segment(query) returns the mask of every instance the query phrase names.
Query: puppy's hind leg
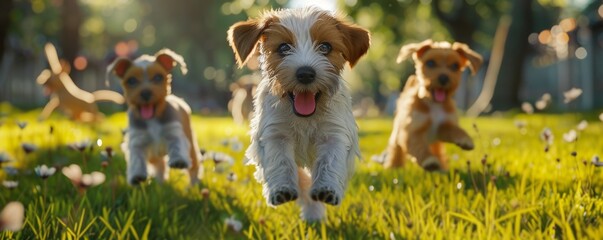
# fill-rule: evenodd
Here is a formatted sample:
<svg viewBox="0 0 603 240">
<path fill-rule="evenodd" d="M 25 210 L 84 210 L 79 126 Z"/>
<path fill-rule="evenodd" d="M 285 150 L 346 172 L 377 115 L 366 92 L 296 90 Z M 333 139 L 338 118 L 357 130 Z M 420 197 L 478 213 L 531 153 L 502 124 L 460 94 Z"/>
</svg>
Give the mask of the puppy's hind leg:
<svg viewBox="0 0 603 240">
<path fill-rule="evenodd" d="M 153 156 L 149 158 L 149 163 L 153 166 L 155 173 L 155 178 L 158 183 L 163 183 L 167 178 L 170 172 L 166 172 L 165 165 L 166 165 L 164 157 L 157 156 Z"/>
<path fill-rule="evenodd" d="M 301 168 L 298 168 L 299 186 L 301 193 L 297 203 L 301 206 L 301 218 L 307 221 L 318 221 L 324 219 L 326 214 L 326 208 L 322 202 L 314 201 L 310 196 L 310 189 L 312 182 L 311 178 L 305 170 Z"/>
<path fill-rule="evenodd" d="M 402 147 L 400 143 L 402 137 L 397 122 L 396 122 L 392 131 L 386 151 L 386 154 L 384 164 L 384 168 L 395 168 L 404 166 L 405 162 L 405 154 Z"/>
<path fill-rule="evenodd" d="M 168 147 L 168 166 L 172 168 L 179 168 L 177 169 L 189 168 L 191 165 L 191 161 L 189 153 L 190 146 L 189 142 L 184 133 L 184 131 L 181 123 L 176 121 L 164 124 L 162 131 L 162 136 L 166 139 Z"/>
<path fill-rule="evenodd" d="M 405 163 L 405 156 L 402 147 L 396 142 L 392 143 L 390 142 L 387 148 L 386 153 L 387 154 L 384 163 L 384 167 L 387 168 L 394 168 L 403 167 Z"/>
</svg>

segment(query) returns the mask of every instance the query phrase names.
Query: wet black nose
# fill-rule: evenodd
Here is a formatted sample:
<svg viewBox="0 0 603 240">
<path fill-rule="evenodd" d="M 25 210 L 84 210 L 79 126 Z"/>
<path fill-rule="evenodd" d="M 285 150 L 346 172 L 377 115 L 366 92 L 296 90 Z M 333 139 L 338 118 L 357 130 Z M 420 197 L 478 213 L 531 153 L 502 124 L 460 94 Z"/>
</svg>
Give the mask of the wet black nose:
<svg viewBox="0 0 603 240">
<path fill-rule="evenodd" d="M 146 90 L 142 90 L 140 94 L 141 98 L 145 101 L 149 101 L 151 99 L 152 95 L 152 94 L 151 90 L 145 89 Z"/>
<path fill-rule="evenodd" d="M 302 67 L 300 67 L 296 72 L 296 76 L 298 81 L 304 84 L 308 84 L 312 83 L 315 79 L 316 72 L 315 71 L 313 68 L 306 66 Z"/>
<path fill-rule="evenodd" d="M 440 75 L 438 78 L 438 82 L 442 85 L 444 86 L 445 85 L 449 82 L 449 77 L 446 75 Z"/>
</svg>

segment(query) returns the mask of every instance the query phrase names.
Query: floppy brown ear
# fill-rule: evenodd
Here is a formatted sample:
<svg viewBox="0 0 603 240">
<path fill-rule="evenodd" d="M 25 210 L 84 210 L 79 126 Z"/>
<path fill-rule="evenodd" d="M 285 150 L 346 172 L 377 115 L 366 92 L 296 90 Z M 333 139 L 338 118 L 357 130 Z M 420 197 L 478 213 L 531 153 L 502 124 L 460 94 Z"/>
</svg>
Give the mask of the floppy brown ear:
<svg viewBox="0 0 603 240">
<path fill-rule="evenodd" d="M 483 62 L 482 56 L 469 48 L 466 44 L 456 42 L 452 44 L 452 49 L 456 51 L 464 58 L 465 62 L 464 66 L 462 67 L 470 67 L 473 76 L 474 75 L 475 75 L 480 68 Z"/>
<path fill-rule="evenodd" d="M 117 58 L 114 62 L 107 67 L 107 74 L 112 73 L 121 78 L 123 78 L 126 72 L 130 67 L 132 63 L 129 59 L 125 58 Z"/>
<path fill-rule="evenodd" d="M 413 56 L 413 60 L 417 61 L 424 53 L 432 47 L 433 41 L 432 42 L 431 38 L 420 43 L 414 43 L 405 45 L 401 48 L 398 56 L 396 60 L 396 63 L 400 63 L 405 60 L 409 58 L 411 56 Z"/>
<path fill-rule="evenodd" d="M 343 52 L 343 56 L 349 63 L 350 67 L 354 67 L 360 57 L 364 55 L 368 50 L 370 46 L 370 33 L 363 28 L 358 26 L 346 23 L 339 23 L 337 27 L 341 32 L 344 36 L 343 41 L 348 51 Z"/>
<path fill-rule="evenodd" d="M 161 65 L 169 72 L 171 72 L 173 68 L 174 67 L 178 64 L 180 64 L 180 68 L 182 73 L 185 74 L 187 73 L 187 67 L 182 56 L 176 53 L 171 50 L 166 48 L 159 51 L 155 54 L 156 59 L 155 61 Z"/>
<path fill-rule="evenodd" d="M 251 54 L 255 48 L 265 27 L 269 25 L 270 20 L 266 20 L 264 21 L 256 19 L 250 19 L 250 20 L 238 22 L 232 25 L 227 32 L 227 39 L 235 55 L 235 58 L 239 68 L 243 67 L 249 59 L 252 54 Z"/>
</svg>

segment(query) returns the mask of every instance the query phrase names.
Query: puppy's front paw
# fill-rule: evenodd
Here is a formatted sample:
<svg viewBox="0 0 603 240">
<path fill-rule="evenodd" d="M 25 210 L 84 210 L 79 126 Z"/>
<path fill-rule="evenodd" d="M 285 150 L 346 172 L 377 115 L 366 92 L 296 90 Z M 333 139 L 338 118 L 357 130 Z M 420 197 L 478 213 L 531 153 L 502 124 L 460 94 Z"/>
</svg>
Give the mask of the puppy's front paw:
<svg viewBox="0 0 603 240">
<path fill-rule="evenodd" d="M 421 166 L 421 167 L 427 171 L 436 171 L 441 170 L 441 167 L 440 162 L 437 157 L 433 156 L 431 156 L 422 161 Z"/>
<path fill-rule="evenodd" d="M 298 194 L 296 190 L 291 188 L 285 187 L 280 187 L 270 192 L 269 200 L 270 204 L 275 206 L 291 201 L 295 200 L 298 198 Z"/>
<path fill-rule="evenodd" d="M 146 181 L 147 177 L 146 175 L 142 174 L 133 174 L 135 175 L 128 176 L 128 183 L 131 185 L 138 185 L 142 182 Z"/>
<path fill-rule="evenodd" d="M 455 144 L 461 148 L 461 149 L 466 150 L 473 150 L 474 148 L 474 144 L 471 138 L 467 137 L 465 137 L 456 141 Z"/>
<path fill-rule="evenodd" d="M 169 156 L 168 165 L 171 168 L 181 169 L 185 169 L 190 167 L 190 160 L 186 157 L 180 156 L 176 155 L 178 156 Z"/>
<path fill-rule="evenodd" d="M 326 186 L 322 186 L 324 187 L 318 187 L 311 190 L 310 194 L 311 198 L 315 201 L 319 201 L 332 205 L 337 205 L 340 203 L 341 197 L 335 190 Z"/>
</svg>

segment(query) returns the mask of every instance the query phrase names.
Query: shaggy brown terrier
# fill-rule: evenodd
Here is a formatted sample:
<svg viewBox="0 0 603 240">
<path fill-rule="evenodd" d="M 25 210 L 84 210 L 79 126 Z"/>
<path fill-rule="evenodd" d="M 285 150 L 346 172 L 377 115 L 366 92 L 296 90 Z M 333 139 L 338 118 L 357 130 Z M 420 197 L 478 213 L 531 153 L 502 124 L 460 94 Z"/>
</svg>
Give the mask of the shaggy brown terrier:
<svg viewBox="0 0 603 240">
<path fill-rule="evenodd" d="M 57 107 L 62 110 L 67 116 L 76 121 L 87 122 L 94 122 L 102 119 L 103 115 L 98 110 L 96 103 L 98 101 L 111 101 L 120 104 L 124 103 L 124 99 L 119 93 L 108 90 L 101 90 L 90 93 L 77 87 L 69 76 L 69 72 L 70 68 L 68 63 L 59 61 L 55 47 L 48 42 L 45 46 L 45 52 L 51 69 L 44 69 L 36 80 L 38 84 L 43 85 L 45 94 L 50 95 L 50 99 L 42 111 L 39 118 L 42 120 L 47 119 L 50 115 Z"/>
<path fill-rule="evenodd" d="M 135 185 L 147 179 L 147 161 L 154 166 L 156 179 L 161 182 L 167 174 L 165 170 L 165 159 L 167 155 L 167 165 L 172 168 L 188 169 L 191 185 L 198 183 L 200 172 L 199 157 L 200 152 L 190 120 L 191 109 L 184 100 L 171 94 L 172 70 L 176 64 L 180 64 L 182 72 L 186 74 L 186 66 L 181 56 L 168 49 L 163 49 L 152 56 L 144 55 L 133 61 L 126 58 L 118 58 L 108 68 L 108 73 L 113 73 L 120 78 L 128 106 L 128 128 L 125 142 L 122 146 L 127 162 L 127 177 L 128 183 Z"/>
<path fill-rule="evenodd" d="M 466 67 L 470 68 L 474 75 L 482 63 L 482 57 L 463 43 L 434 42 L 430 39 L 420 43 L 406 45 L 401 48 L 397 61 L 399 63 L 411 55 L 415 63 L 416 74 L 409 77 L 397 102 L 397 111 L 384 165 L 389 168 L 400 167 L 405 164 L 406 153 L 412 155 L 420 166 L 429 171 L 447 169 L 447 161 L 444 153 L 443 142 L 453 143 L 465 150 L 470 150 L 474 148 L 474 144 L 470 136 L 458 126 L 453 96 L 462 78 L 461 74 Z"/>
</svg>

